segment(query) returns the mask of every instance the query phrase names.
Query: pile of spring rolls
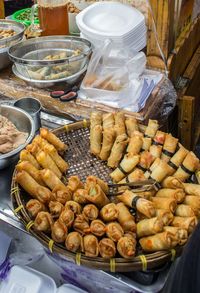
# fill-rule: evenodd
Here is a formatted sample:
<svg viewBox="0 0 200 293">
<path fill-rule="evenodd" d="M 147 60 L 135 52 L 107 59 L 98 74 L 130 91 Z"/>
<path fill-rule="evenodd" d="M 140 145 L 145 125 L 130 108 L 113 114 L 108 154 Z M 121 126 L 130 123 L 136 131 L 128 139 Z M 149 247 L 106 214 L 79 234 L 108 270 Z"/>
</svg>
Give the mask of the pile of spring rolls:
<svg viewBox="0 0 200 293">
<path fill-rule="evenodd" d="M 122 187 L 118 188 L 124 192 L 121 195 L 117 196 L 118 200 L 123 203 L 128 207 L 136 209 L 135 223 L 136 221 L 136 236 L 143 250 L 147 252 L 151 252 L 170 249 L 178 245 L 183 245 L 187 240 L 189 235 L 194 229 L 200 216 L 200 185 L 190 183 L 186 183 L 191 177 L 200 167 L 199 160 L 194 153 L 187 150 L 171 134 L 165 133 L 159 130 L 159 126 L 157 120 L 150 120 L 144 132 L 141 132 L 138 124 L 136 118 L 126 118 L 122 112 L 104 114 L 97 112 L 92 112 L 90 120 L 90 152 L 102 160 L 107 161 L 107 165 L 114 169 L 110 175 L 113 181 L 117 183 L 126 183 L 150 179 L 154 179 L 158 190 L 145 191 L 136 193 L 126 187 Z"/>
</svg>

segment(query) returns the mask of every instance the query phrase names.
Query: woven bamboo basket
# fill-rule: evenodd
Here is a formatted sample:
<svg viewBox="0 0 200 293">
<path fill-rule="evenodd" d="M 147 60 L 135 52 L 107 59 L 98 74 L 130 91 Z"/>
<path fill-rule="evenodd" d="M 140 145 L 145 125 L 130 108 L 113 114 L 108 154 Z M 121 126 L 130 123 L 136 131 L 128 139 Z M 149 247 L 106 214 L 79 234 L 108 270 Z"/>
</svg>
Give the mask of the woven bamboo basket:
<svg viewBox="0 0 200 293">
<path fill-rule="evenodd" d="M 73 261 L 79 265 L 84 265 L 91 268 L 104 270 L 105 271 L 116 272 L 143 271 L 160 267 L 168 262 L 172 261 L 181 254 L 183 248 L 179 246 L 169 251 L 164 251 L 147 254 L 143 254 L 139 248 L 136 255 L 133 259 L 126 259 L 119 257 L 114 258 L 110 260 L 104 259 L 101 257 L 92 258 L 79 253 L 68 252 L 64 246 L 54 242 L 47 234 L 40 232 L 34 230 L 33 222 L 25 208 L 26 203 L 31 197 L 23 190 L 19 186 L 15 179 L 16 170 L 14 170 L 12 179 L 11 194 L 14 210 L 19 219 L 25 226 L 28 231 L 53 253 L 57 253 Z M 85 180 L 87 176 L 92 175 L 98 176 L 107 182 L 111 181 L 109 175 L 111 169 L 107 167 L 106 163 L 101 161 L 89 153 L 89 121 L 85 120 L 84 121 L 78 122 L 58 128 L 52 132 L 68 145 L 68 149 L 64 157 L 69 163 L 70 168 L 67 173 L 67 176 L 78 175 L 83 180 Z M 144 126 L 141 125 L 141 130 L 144 130 Z"/>
</svg>

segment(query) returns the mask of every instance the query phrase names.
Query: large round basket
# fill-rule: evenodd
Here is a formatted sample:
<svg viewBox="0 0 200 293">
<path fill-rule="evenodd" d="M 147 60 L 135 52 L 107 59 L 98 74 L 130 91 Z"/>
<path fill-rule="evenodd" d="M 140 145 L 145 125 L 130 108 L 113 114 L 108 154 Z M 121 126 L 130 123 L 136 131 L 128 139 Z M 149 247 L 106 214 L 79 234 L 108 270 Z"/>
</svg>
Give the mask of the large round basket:
<svg viewBox="0 0 200 293">
<path fill-rule="evenodd" d="M 80 265 L 84 265 L 88 267 L 114 272 L 127 272 L 132 271 L 147 270 L 159 267 L 166 263 L 175 259 L 182 251 L 182 247 L 179 246 L 169 251 L 162 251 L 153 253 L 145 254 L 138 248 L 137 256 L 130 260 L 119 257 L 109 260 L 98 257 L 93 258 L 85 256 L 84 254 L 70 252 L 62 245 L 56 243 L 46 234 L 34 230 L 33 222 L 25 208 L 25 206 L 30 197 L 25 191 L 21 189 L 15 179 L 16 170 L 15 169 L 12 179 L 11 194 L 13 206 L 20 221 L 25 225 L 26 229 L 46 247 L 49 248 L 52 253 L 55 252 Z M 84 181 L 88 175 L 95 175 L 108 182 L 110 181 L 109 173 L 112 170 L 102 161 L 90 154 L 89 149 L 89 134 L 90 136 L 89 127 L 89 121 L 82 121 L 60 127 L 53 131 L 62 141 L 68 145 L 68 149 L 64 156 L 65 160 L 68 162 L 70 167 L 67 173 L 67 176 L 77 175 Z"/>
</svg>

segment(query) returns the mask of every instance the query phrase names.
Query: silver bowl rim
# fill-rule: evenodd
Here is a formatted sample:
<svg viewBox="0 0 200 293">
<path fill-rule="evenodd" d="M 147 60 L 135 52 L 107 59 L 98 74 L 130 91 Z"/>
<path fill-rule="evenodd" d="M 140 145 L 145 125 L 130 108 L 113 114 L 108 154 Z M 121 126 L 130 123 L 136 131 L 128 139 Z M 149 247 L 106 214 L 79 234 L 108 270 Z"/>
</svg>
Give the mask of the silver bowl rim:
<svg viewBox="0 0 200 293">
<path fill-rule="evenodd" d="M 2 155 L 0 155 L 0 160 L 5 159 L 6 159 L 17 154 L 27 145 L 31 142 L 35 135 L 35 130 L 36 132 L 34 121 L 32 117 L 25 111 L 19 108 L 13 106 L 7 105 L 3 105 L 2 103 L 1 107 L 3 108 L 12 109 L 19 112 L 23 114 L 30 120 L 31 126 L 31 130 L 27 139 L 24 144 L 21 145 L 17 148 L 12 151 Z"/>
<path fill-rule="evenodd" d="M 24 32 L 26 28 L 25 25 L 16 21 L 8 19 L 0 19 L 0 26 L 4 23 L 14 25 L 12 26 L 16 26 L 22 29 L 21 30 L 20 32 L 19 32 L 15 35 L 8 38 L 7 38 L 0 40 L 0 45 L 4 45 L 4 43 L 7 44 L 7 43 L 16 39 L 16 40 L 25 34 L 24 33 Z M 9 47 L 9 46 L 10 45 L 6 46 Z"/>
<path fill-rule="evenodd" d="M 13 64 L 12 69 L 13 73 L 18 77 L 25 81 L 29 82 L 45 84 L 47 85 L 52 83 L 56 83 L 65 82 L 69 81 L 79 76 L 84 73 L 87 69 L 88 65 L 87 64 L 79 71 L 72 75 L 68 77 L 59 79 L 51 80 L 37 80 L 29 78 L 26 77 L 19 73 L 19 72 L 16 67 L 16 64 Z"/>
<path fill-rule="evenodd" d="M 68 36 L 64 36 L 58 35 L 60 36 L 50 36 L 40 37 L 32 39 L 27 40 L 23 40 L 14 45 L 10 46 L 8 51 L 9 57 L 12 61 L 19 64 L 32 65 L 44 65 L 44 66 L 56 64 L 63 64 L 81 60 L 82 59 L 86 58 L 92 51 L 92 46 L 91 42 L 85 39 L 80 37 Z M 35 45 L 40 42 L 45 42 L 56 41 L 54 42 L 61 41 L 68 41 L 68 40 L 81 42 L 87 45 L 88 49 L 86 53 L 81 53 L 80 55 L 54 60 L 37 60 L 25 59 L 22 57 L 18 57 L 14 56 L 14 52 L 13 51 L 21 48 L 25 45 L 31 45 L 31 44 Z"/>
</svg>

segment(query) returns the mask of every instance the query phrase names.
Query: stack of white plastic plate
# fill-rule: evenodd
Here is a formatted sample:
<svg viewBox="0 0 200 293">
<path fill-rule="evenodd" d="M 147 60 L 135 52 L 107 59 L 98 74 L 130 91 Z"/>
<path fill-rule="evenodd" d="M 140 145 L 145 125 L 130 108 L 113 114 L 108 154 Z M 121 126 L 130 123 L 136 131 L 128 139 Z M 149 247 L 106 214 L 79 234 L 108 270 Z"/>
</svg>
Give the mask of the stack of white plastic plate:
<svg viewBox="0 0 200 293">
<path fill-rule="evenodd" d="M 81 32 L 81 36 L 89 40 L 95 46 L 101 46 L 105 39 L 110 39 L 119 47 L 126 46 L 132 48 L 137 51 L 142 50 L 146 45 L 146 32 L 145 17 L 141 12 L 129 5 L 127 5 L 117 2 L 104 1 L 95 3 L 89 6 L 77 15 L 76 19 L 77 25 Z"/>
</svg>

